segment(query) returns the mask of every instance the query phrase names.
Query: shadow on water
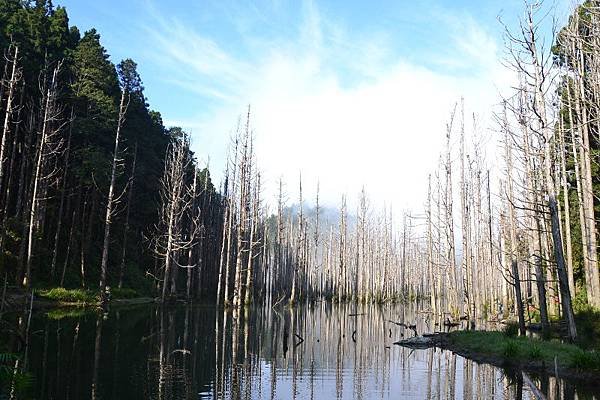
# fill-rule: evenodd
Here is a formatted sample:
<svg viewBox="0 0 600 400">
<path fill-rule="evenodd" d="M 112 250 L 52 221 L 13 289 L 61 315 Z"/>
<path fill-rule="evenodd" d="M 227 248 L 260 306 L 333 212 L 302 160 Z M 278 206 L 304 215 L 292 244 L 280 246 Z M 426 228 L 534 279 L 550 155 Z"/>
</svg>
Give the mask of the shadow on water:
<svg viewBox="0 0 600 400">
<path fill-rule="evenodd" d="M 399 305 L 379 306 L 363 306 L 318 303 L 304 307 L 275 309 L 256 307 L 224 312 L 213 307 L 195 306 L 165 308 L 154 306 L 114 309 L 107 313 L 34 313 L 27 338 L 17 339 L 17 332 L 3 332 L 3 344 L 22 357 L 17 361 L 8 360 L 8 368 L 26 369 L 35 376 L 30 399 L 186 399 L 209 398 L 242 399 L 367 399 L 413 398 L 428 399 L 535 399 L 519 371 L 511 372 L 465 359 L 450 352 L 437 349 L 412 350 L 392 345 L 400 338 L 439 329 L 443 322 L 429 321 L 427 314 L 418 314 L 414 308 Z M 547 376 L 536 377 L 532 381 L 550 399 L 590 399 L 595 397 L 569 382 Z M 5 325 L 17 326 L 20 315 L 5 316 Z M 0 398 L 10 398 L 10 388 L 1 388 Z"/>
</svg>

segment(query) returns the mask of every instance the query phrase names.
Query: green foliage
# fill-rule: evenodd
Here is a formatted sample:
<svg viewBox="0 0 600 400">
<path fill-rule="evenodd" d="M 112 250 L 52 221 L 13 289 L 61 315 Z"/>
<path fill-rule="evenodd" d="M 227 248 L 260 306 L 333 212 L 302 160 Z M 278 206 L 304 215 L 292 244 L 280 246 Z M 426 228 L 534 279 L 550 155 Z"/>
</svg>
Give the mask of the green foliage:
<svg viewBox="0 0 600 400">
<path fill-rule="evenodd" d="M 542 340 L 526 337 L 509 338 L 502 332 L 468 331 L 457 331 L 449 334 L 450 340 L 458 347 L 480 354 L 497 357 L 515 362 L 542 362 L 551 365 L 556 361 L 560 367 L 571 368 L 577 368 L 583 370 L 599 370 L 600 364 L 600 357 L 597 351 L 587 351 L 576 345 L 562 342 L 558 340 Z"/>
<path fill-rule="evenodd" d="M 89 290 L 79 289 L 67 289 L 61 287 L 45 290 L 40 290 L 38 293 L 39 296 L 52 300 L 62 302 L 74 303 L 83 304 L 93 304 L 99 302 L 99 297 L 97 293 L 93 291 Z"/>
<path fill-rule="evenodd" d="M 588 351 L 581 350 L 574 352 L 571 356 L 570 367 L 580 370 L 584 371 L 595 370 L 600 371 L 600 354 L 596 351 Z"/>
<path fill-rule="evenodd" d="M 541 360 L 543 355 L 542 354 L 542 350 L 539 344 L 535 343 L 534 343 L 529 350 L 528 355 L 529 358 L 533 360 Z"/>
<path fill-rule="evenodd" d="M 20 359 L 19 355 L 11 353 L 0 353 L 0 398 L 8 396 L 13 389 L 18 399 L 27 399 L 32 398 L 34 383 L 33 375 L 27 372 L 15 371 L 15 364 Z"/>
<path fill-rule="evenodd" d="M 63 308 L 58 308 L 50 311 L 46 313 L 47 317 L 52 320 L 58 320 L 74 318 L 79 318 L 92 311 L 88 308 L 82 307 L 61 307 Z"/>
<path fill-rule="evenodd" d="M 576 312 L 575 319 L 578 331 L 578 343 L 586 348 L 600 348 L 600 311 L 586 304 L 585 306 L 579 307 L 578 311 Z"/>
<path fill-rule="evenodd" d="M 46 299 L 59 302 L 70 303 L 74 303 L 80 305 L 89 305 L 99 303 L 99 295 L 97 291 L 80 289 L 69 289 L 59 287 L 55 288 L 37 290 L 36 294 Z M 85 309 L 75 308 L 69 308 L 67 309 L 60 309 L 49 312 L 48 316 L 53 319 L 60 319 L 66 317 L 80 316 L 85 313 Z M 130 299 L 140 297 L 139 292 L 134 289 L 128 288 L 110 288 L 112 299 Z"/>
<path fill-rule="evenodd" d="M 77 28 L 69 25 L 69 15 L 64 7 L 54 7 L 50 0 L 27 1 L 0 0 L 0 54 L 10 57 L 18 45 L 18 66 L 23 72 L 16 88 L 19 113 L 11 119 L 25 122 L 18 127 L 12 126 L 11 132 L 20 132 L 13 147 L 19 149 L 11 175 L 10 186 L 3 189 L 10 194 L 6 200 L 6 239 L 0 259 L 0 272 L 7 270 L 11 282 L 19 281 L 19 267 L 23 265 L 22 245 L 27 226 L 25 199 L 17 196 L 20 190 L 18 177 L 23 176 L 26 185 L 32 180 L 34 155 L 42 110 L 44 88 L 48 86 L 54 68 L 60 60 L 62 67 L 58 79 L 57 109 L 61 110 L 54 125 L 62 127 L 56 136 L 65 146 L 48 162 L 58 169 L 48 189 L 40 224 L 48 229 L 42 234 L 36 233 L 31 282 L 39 288 L 44 281 L 45 286 L 83 287 L 97 281 L 99 260 L 102 249 L 103 212 L 110 175 L 121 90 L 128 92 L 128 106 L 121 134 L 120 159 L 115 191 L 127 193 L 126 212 L 117 213 L 111 230 L 110 271 L 118 271 L 123 253 L 125 264 L 123 282 L 139 294 L 150 295 L 155 289 L 153 280 L 146 275 L 146 268 L 154 262 L 149 246 L 141 240 L 158 221 L 160 179 L 163 171 L 166 148 L 169 138 L 160 113 L 149 109 L 137 63 L 127 58 L 115 66 L 102 44 L 100 34 L 93 28 L 82 34 Z M 199 171 L 199 186 L 203 189 L 198 202 L 209 212 L 201 212 L 206 238 L 218 238 L 221 233 L 221 201 L 211 181 L 208 169 Z M 94 292 L 46 291 L 43 295 L 52 300 L 83 303 L 96 302 Z M 206 254 L 216 253 L 215 240 L 203 243 Z M 116 287 L 119 273 L 110 274 L 108 285 Z M 113 297 L 132 297 L 134 293 L 126 291 Z M 207 287 L 215 286 L 208 277 L 203 280 Z M 69 165 L 66 174 L 62 174 L 62 165 Z M 54 253 L 55 236 L 59 245 Z M 190 168 L 189 180 L 195 171 Z M 54 274 L 50 274 L 53 260 Z M 135 156 L 135 174 L 132 165 Z"/>
<path fill-rule="evenodd" d="M 11 353 L 0 353 L 0 365 L 4 367 L 5 366 L 10 362 L 13 362 L 17 360 L 18 358 L 19 357 L 15 354 Z"/>
<path fill-rule="evenodd" d="M 155 288 L 153 280 L 148 276 L 134 263 L 131 262 L 126 264 L 127 265 L 126 272 L 127 272 L 124 277 L 123 285 L 126 286 L 132 290 L 135 290 L 138 296 L 153 296 Z M 117 288 L 113 288 L 113 297 L 116 297 L 115 290 L 120 290 Z"/>
<path fill-rule="evenodd" d="M 529 317 L 531 321 L 531 322 L 540 323 L 541 321 L 541 315 L 539 310 L 538 309 L 534 309 L 530 311 L 529 312 Z"/>
<path fill-rule="evenodd" d="M 577 287 L 576 293 L 573 299 L 573 308 L 575 313 L 586 312 L 593 308 L 588 304 L 587 299 L 587 295 L 585 285 L 581 285 L 580 287 Z"/>
<path fill-rule="evenodd" d="M 519 331 L 519 327 L 518 323 L 514 322 L 508 322 L 503 328 L 503 332 L 506 337 L 513 338 L 518 336 Z"/>
<path fill-rule="evenodd" d="M 577 6 L 565 25 L 558 33 L 552 50 L 555 63 L 565 70 L 565 74 L 557 91 L 561 98 L 561 108 L 558 112 L 565 130 L 567 143 L 572 141 L 572 125 L 579 124 L 583 117 L 583 111 L 586 111 L 588 120 L 584 122 L 589 131 L 589 151 L 591 160 L 597 159 L 600 153 L 600 143 L 592 132 L 597 132 L 599 125 L 593 107 L 573 107 L 573 102 L 578 97 L 579 85 L 583 88 L 584 93 L 591 89 L 596 83 L 596 76 L 588 71 L 578 76 L 579 62 L 585 65 L 591 65 L 597 61 L 598 57 L 593 47 L 583 40 L 581 44 L 581 52 L 577 57 L 573 57 L 571 53 L 572 38 L 576 35 L 580 38 L 594 37 L 594 33 L 591 22 L 594 17 L 598 2 L 587 0 Z M 568 195 L 570 214 L 570 227 L 572 246 L 573 273 L 576 289 L 573 305 L 575 311 L 585 310 L 587 305 L 586 278 L 584 263 L 583 241 L 579 215 L 580 200 L 577 191 L 578 185 L 576 181 L 575 162 L 572 151 L 566 151 L 565 155 L 567 178 L 569 190 Z M 596 200 L 600 191 L 600 169 L 597 163 L 591 162 L 592 190 Z M 598 201 L 594 200 L 594 213 L 597 220 L 600 216 L 600 210 Z M 561 201 L 564 200 L 564 194 L 560 193 Z M 586 99 L 581 99 L 584 104 Z"/>
<path fill-rule="evenodd" d="M 504 342 L 502 350 L 502 355 L 506 358 L 511 359 L 516 358 L 519 352 L 519 347 L 517 343 L 513 340 L 508 339 Z"/>
<path fill-rule="evenodd" d="M 450 306 L 450 312 L 453 318 L 454 319 L 456 320 L 460 318 L 461 311 L 457 306 L 451 305 Z"/>
<path fill-rule="evenodd" d="M 490 301 L 488 301 L 484 303 L 482 309 L 482 318 L 485 320 L 487 320 L 489 315 L 491 311 L 491 305 Z"/>
</svg>

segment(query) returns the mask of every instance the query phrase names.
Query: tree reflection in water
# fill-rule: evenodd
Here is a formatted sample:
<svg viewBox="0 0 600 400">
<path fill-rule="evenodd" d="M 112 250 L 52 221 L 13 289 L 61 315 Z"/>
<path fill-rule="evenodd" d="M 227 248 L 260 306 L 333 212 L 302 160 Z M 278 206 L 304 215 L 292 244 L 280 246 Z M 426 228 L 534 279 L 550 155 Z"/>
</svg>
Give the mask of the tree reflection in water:
<svg viewBox="0 0 600 400">
<path fill-rule="evenodd" d="M 479 364 L 439 349 L 413 350 L 392 345 L 400 338 L 440 329 L 440 321 L 432 321 L 414 305 L 367 305 L 317 303 L 300 307 L 256 307 L 226 310 L 200 306 L 185 306 L 169 308 L 150 306 L 113 310 L 107 315 L 93 312 L 76 315 L 34 314 L 29 331 L 24 340 L 8 339 L 15 352 L 25 355 L 23 361 L 15 361 L 14 369 L 26 369 L 35 375 L 35 399 L 195 399 L 200 398 L 247 399 L 388 399 L 395 398 L 444 399 L 534 399 L 520 373 L 511 374 L 490 365 Z M 548 398 L 557 399 L 594 398 L 587 390 L 562 380 L 547 376 L 532 377 L 535 383 Z M 16 325 L 25 317 L 12 315 L 7 322 Z M 404 328 L 401 324 L 416 325 L 413 329 Z"/>
</svg>

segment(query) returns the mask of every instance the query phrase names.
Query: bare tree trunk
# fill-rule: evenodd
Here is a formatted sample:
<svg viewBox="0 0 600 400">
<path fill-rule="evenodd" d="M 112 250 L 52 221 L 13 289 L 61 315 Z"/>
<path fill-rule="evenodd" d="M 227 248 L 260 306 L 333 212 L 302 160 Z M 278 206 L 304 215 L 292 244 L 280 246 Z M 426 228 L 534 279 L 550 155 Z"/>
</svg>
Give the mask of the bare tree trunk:
<svg viewBox="0 0 600 400">
<path fill-rule="evenodd" d="M 64 158 L 63 172 L 60 203 L 58 213 L 58 218 L 56 230 L 55 232 L 54 243 L 51 266 L 51 277 L 54 277 L 56 268 L 59 241 L 63 218 L 63 211 L 66 193 L 66 189 L 68 178 L 68 172 L 70 152 L 70 147 L 72 135 L 72 126 L 74 115 L 73 107 L 71 107 L 71 113 L 69 131 Z"/>
<path fill-rule="evenodd" d="M 431 174 L 428 177 L 428 190 L 427 213 L 427 259 L 429 287 L 430 306 L 432 311 L 433 315 L 437 315 L 435 284 L 434 276 L 433 271 L 433 266 L 434 262 L 433 257 L 432 217 L 431 210 Z"/>
<path fill-rule="evenodd" d="M 574 45 L 573 54 L 576 66 L 579 77 L 576 80 L 575 95 L 576 115 L 581 119 L 580 123 L 582 142 L 580 153 L 581 158 L 580 165 L 582 169 L 581 174 L 581 188 L 585 221 L 585 232 L 587 247 L 585 252 L 588 263 L 588 269 L 586 272 L 586 280 L 588 288 L 588 302 L 595 307 L 600 307 L 600 283 L 598 269 L 597 243 L 597 234 L 594 211 L 594 200 L 592 170 L 591 161 L 590 134 L 588 115 L 588 111 L 585 103 L 585 90 L 583 78 L 586 75 L 584 61 L 583 40 L 576 38 Z M 579 17 L 576 12 L 576 32 L 579 31 Z"/>
<path fill-rule="evenodd" d="M 186 174 L 192 161 L 189 149 L 189 140 L 187 134 L 183 133 L 182 137 L 172 136 L 168 145 L 163 174 L 161 179 L 160 196 L 160 218 L 153 237 L 153 251 L 164 263 L 161 292 L 161 301 L 166 303 L 168 292 L 172 296 L 177 296 L 177 270 L 173 271 L 173 268 L 195 268 L 194 264 L 184 266 L 179 263 L 179 256 L 185 251 L 196 245 L 196 240 L 200 232 L 199 216 L 193 208 L 194 198 L 186 179 Z M 183 232 L 182 226 L 186 216 L 190 221 L 190 226 L 186 236 Z M 198 173 L 194 168 L 194 174 Z"/>
<path fill-rule="evenodd" d="M 461 121 L 460 144 L 460 160 L 461 208 L 462 224 L 461 228 L 462 234 L 462 266 L 464 279 L 463 280 L 463 291 L 466 295 L 467 303 L 463 303 L 463 307 L 467 306 L 465 311 L 464 307 L 462 312 L 466 312 L 470 319 L 474 317 L 474 306 L 473 295 L 474 297 L 473 283 L 470 279 L 471 275 L 471 254 L 469 210 L 467 197 L 468 195 L 467 183 L 465 179 L 465 167 L 464 163 L 465 159 L 464 148 L 465 148 L 464 141 L 465 130 L 464 123 L 464 100 L 461 98 Z"/>
<path fill-rule="evenodd" d="M 546 192 L 548 199 L 548 204 L 550 211 L 552 236 L 560 290 L 563 313 L 568 329 L 570 339 L 575 340 L 577 336 L 573 310 L 571 300 L 563 250 L 562 239 L 554 182 L 552 175 L 552 161 L 551 157 L 552 133 L 552 128 L 548 123 L 546 116 L 546 107 L 542 85 L 545 80 L 541 75 L 543 75 L 542 67 L 538 65 L 538 61 L 536 45 L 534 37 L 534 25 L 532 11 L 529 14 L 530 51 L 532 52 L 532 59 L 534 67 L 535 89 L 533 106 L 545 139 L 544 154 L 544 168 Z M 594 248 L 591 264 L 595 266 L 597 262 L 595 258 L 596 251 Z M 595 246 L 595 236 L 593 242 Z"/>
<path fill-rule="evenodd" d="M 222 240 L 219 267 L 217 289 L 217 299 L 216 303 L 218 306 L 221 302 L 221 297 L 223 281 L 223 270 L 225 258 L 227 254 L 225 250 L 227 241 L 227 231 L 229 216 L 229 206 L 227 196 L 227 182 L 225 185 L 224 198 L 225 196 L 224 205 L 223 219 Z M 228 178 L 226 172 L 226 183 Z"/>
<path fill-rule="evenodd" d="M 131 204 L 133 196 L 135 177 L 136 165 L 138 146 L 136 141 L 134 148 L 134 154 L 132 163 L 132 167 L 131 176 L 129 181 L 128 196 L 126 210 L 124 227 L 122 245 L 122 250 L 120 267 L 119 274 L 118 288 L 122 288 L 123 284 L 123 280 L 126 262 L 127 241 L 129 230 L 129 223 Z"/>
<path fill-rule="evenodd" d="M 233 306 L 237 308 L 241 305 L 243 296 L 242 291 L 242 272 L 245 234 L 248 216 L 248 191 L 250 187 L 249 182 L 251 178 L 250 174 L 251 162 L 248 155 L 249 127 L 249 110 L 248 112 L 245 131 L 244 143 L 240 168 L 239 187 L 240 187 L 239 208 L 239 218 L 236 231 L 237 237 L 237 243 L 236 260 L 234 278 Z"/>
<path fill-rule="evenodd" d="M 260 175 L 257 174 L 257 182 L 254 195 L 253 214 L 251 225 L 251 230 L 249 240 L 249 248 L 247 264 L 246 279 L 246 285 L 245 298 L 244 303 L 249 305 L 252 301 L 253 290 L 252 289 L 252 281 L 253 267 L 252 269 L 254 254 L 253 255 L 255 235 L 255 231 L 258 227 L 258 216 L 259 202 L 260 180 Z"/>
<path fill-rule="evenodd" d="M 299 222 L 299 226 L 297 242 L 296 249 L 296 259 L 294 263 L 293 270 L 292 285 L 290 297 L 289 302 L 292 306 L 296 303 L 297 299 L 297 286 L 298 274 L 300 266 L 303 262 L 302 257 L 300 254 L 300 250 L 302 247 L 303 238 L 302 240 L 303 232 L 303 209 L 302 186 L 302 179 L 300 176 L 299 187 L 299 206 L 300 208 L 298 220 Z"/>
<path fill-rule="evenodd" d="M 565 133 L 563 121 L 561 117 L 559 131 L 558 131 L 560 146 L 559 151 L 559 155 L 561 162 L 561 183 L 563 191 L 564 214 L 565 240 L 567 270 L 569 285 L 569 289 L 572 297 L 576 295 L 576 291 L 574 278 L 571 231 L 569 188 L 567 180 L 566 162 L 565 159 L 568 153 L 568 149 L 565 143 Z"/>
<path fill-rule="evenodd" d="M 455 108 L 451 116 L 450 121 L 447 125 L 446 134 L 446 161 L 445 165 L 446 175 L 445 207 L 446 211 L 446 239 L 448 247 L 448 259 L 452 283 L 451 295 L 453 295 L 453 305 L 455 313 L 458 313 L 458 309 L 464 302 L 458 297 L 462 292 L 459 286 L 460 281 L 456 264 L 456 256 L 454 240 L 455 240 L 454 230 L 453 211 L 452 176 L 452 168 L 450 142 L 451 135 L 456 109 Z"/>
<path fill-rule="evenodd" d="M 10 122 L 13 110 L 14 91 L 19 80 L 20 70 L 17 68 L 19 47 L 17 45 L 14 49 L 14 54 L 12 60 L 12 68 L 11 77 L 9 83 L 9 88 L 6 103 L 5 115 L 2 136 L 0 144 L 0 188 L 2 188 L 2 182 L 5 174 L 4 167 L 4 162 L 9 132 Z"/>
<path fill-rule="evenodd" d="M 187 268 L 186 291 L 186 296 L 188 303 L 191 299 L 191 295 L 193 275 L 192 274 L 192 268 Z M 195 207 L 196 197 L 197 183 L 197 179 L 198 171 L 194 167 L 194 174 L 192 186 L 192 203 L 191 212 L 194 213 L 196 212 Z M 194 246 L 190 246 L 188 252 L 188 266 L 192 264 L 193 256 L 193 252 Z M 190 230 L 194 229 L 193 228 L 193 218 L 190 222 Z"/>
<path fill-rule="evenodd" d="M 126 96 L 128 96 L 127 92 L 124 88 L 121 94 L 115 139 L 110 183 L 107 198 L 102 252 L 101 267 L 99 286 L 101 302 L 104 303 L 108 300 L 106 291 L 107 287 L 107 277 L 108 261 L 110 241 L 110 230 L 114 213 L 114 209 L 116 205 L 115 198 L 115 187 L 117 170 L 119 159 L 119 147 L 121 130 L 123 125 L 128 104 L 125 103 Z"/>
<path fill-rule="evenodd" d="M 549 334 L 549 322 L 547 306 L 546 286 L 546 280 L 542 265 L 543 256 L 542 233 L 546 229 L 542 229 L 542 219 L 545 217 L 540 209 L 541 205 L 541 201 L 539 195 L 540 190 L 535 166 L 532 157 L 532 153 L 530 143 L 531 141 L 529 129 L 524 123 L 526 116 L 520 114 L 521 128 L 523 136 L 523 144 L 524 160 L 526 171 L 526 180 L 527 198 L 530 210 L 528 212 L 530 227 L 533 236 L 529 241 L 530 248 L 532 249 L 533 262 L 535 266 L 536 285 L 538 294 L 542 332 L 545 337 Z M 521 91 L 519 98 L 519 110 L 525 110 L 525 92 Z"/>
<path fill-rule="evenodd" d="M 31 270 L 34 253 L 34 236 L 38 219 L 38 214 L 42 200 L 39 196 L 38 192 L 46 177 L 44 173 L 45 164 L 49 155 L 47 152 L 49 137 L 53 134 L 51 124 L 56 121 L 56 112 L 57 80 L 61 65 L 60 62 L 53 72 L 51 84 L 46 93 L 45 100 L 43 118 L 40 136 L 38 151 L 36 155 L 36 161 L 33 179 L 33 188 L 31 198 L 31 207 L 29 211 L 29 216 L 27 244 L 26 268 L 22 283 L 23 287 L 29 287 L 31 282 Z"/>
<path fill-rule="evenodd" d="M 508 213 L 509 218 L 510 240 L 510 260 L 515 296 L 518 320 L 519 324 L 519 329 L 521 336 L 525 336 L 526 332 L 525 328 L 524 313 L 524 308 L 521 291 L 521 282 L 519 272 L 517 256 L 517 243 L 516 222 L 513 191 L 512 162 L 512 153 L 508 135 L 508 131 L 506 131 L 505 141 L 506 151 L 507 190 L 507 198 L 509 209 Z M 505 114 L 503 118 L 507 118 Z"/>
</svg>

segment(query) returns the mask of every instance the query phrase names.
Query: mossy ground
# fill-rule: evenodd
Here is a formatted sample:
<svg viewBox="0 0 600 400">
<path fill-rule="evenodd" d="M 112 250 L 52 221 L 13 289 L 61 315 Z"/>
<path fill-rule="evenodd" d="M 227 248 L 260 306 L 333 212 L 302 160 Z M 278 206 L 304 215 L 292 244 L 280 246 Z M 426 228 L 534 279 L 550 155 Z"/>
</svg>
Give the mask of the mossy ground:
<svg viewBox="0 0 600 400">
<path fill-rule="evenodd" d="M 98 290 L 72 289 L 68 289 L 60 287 L 55 288 L 45 289 L 40 289 L 36 291 L 37 295 L 44 299 L 64 303 L 72 303 L 80 305 L 90 305 L 97 304 L 100 299 Z M 111 298 L 116 299 L 132 299 L 140 296 L 135 290 L 123 288 L 113 288 L 111 291 Z"/>
<path fill-rule="evenodd" d="M 457 331 L 449 334 L 448 338 L 452 346 L 475 353 L 501 359 L 515 364 L 542 363 L 549 365 L 556 365 L 560 368 L 572 369 L 596 373 L 600 373 L 600 353 L 595 349 L 584 349 L 575 344 L 564 343 L 557 339 L 544 340 L 528 337 L 512 337 L 503 332 L 491 331 Z"/>
</svg>

